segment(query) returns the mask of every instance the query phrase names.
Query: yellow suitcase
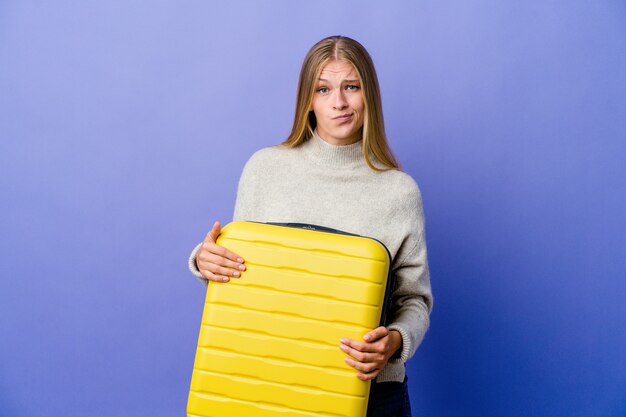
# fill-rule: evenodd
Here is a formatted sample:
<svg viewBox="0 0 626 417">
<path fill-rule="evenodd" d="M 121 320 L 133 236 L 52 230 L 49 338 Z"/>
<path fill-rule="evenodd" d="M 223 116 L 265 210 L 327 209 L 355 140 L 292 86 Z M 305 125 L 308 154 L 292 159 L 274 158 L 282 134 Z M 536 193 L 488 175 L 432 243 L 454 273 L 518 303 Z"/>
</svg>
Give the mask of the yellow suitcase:
<svg viewBox="0 0 626 417">
<path fill-rule="evenodd" d="M 226 283 L 212 283 L 208 286 L 187 406 L 187 416 L 192 417 L 294 417 L 333 416 L 362 417 L 366 415 L 370 384 L 356 378 L 357 371 L 343 362 L 346 356 L 339 348 L 339 339 L 343 337 L 359 340 L 369 331 L 383 324 L 393 285 L 390 272 L 390 256 L 383 244 L 373 239 L 309 225 L 292 224 L 282 225 L 247 222 L 233 222 L 223 228 L 217 243 L 242 256 L 247 268 L 240 278 Z"/>
</svg>

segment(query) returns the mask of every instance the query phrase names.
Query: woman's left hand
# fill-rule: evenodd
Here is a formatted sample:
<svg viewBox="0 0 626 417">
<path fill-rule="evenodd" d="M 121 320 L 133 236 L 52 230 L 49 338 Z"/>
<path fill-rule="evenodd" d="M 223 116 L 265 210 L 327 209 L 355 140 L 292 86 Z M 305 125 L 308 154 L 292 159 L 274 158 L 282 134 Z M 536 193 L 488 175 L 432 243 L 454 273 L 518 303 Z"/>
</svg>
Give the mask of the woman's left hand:
<svg viewBox="0 0 626 417">
<path fill-rule="evenodd" d="M 379 327 L 363 336 L 364 342 L 344 338 L 340 339 L 340 349 L 350 356 L 345 359 L 346 363 L 359 371 L 357 377 L 364 381 L 374 379 L 381 371 L 388 361 L 393 355 L 402 345 L 402 338 L 399 332 L 395 330 L 390 331 L 385 327 Z"/>
</svg>

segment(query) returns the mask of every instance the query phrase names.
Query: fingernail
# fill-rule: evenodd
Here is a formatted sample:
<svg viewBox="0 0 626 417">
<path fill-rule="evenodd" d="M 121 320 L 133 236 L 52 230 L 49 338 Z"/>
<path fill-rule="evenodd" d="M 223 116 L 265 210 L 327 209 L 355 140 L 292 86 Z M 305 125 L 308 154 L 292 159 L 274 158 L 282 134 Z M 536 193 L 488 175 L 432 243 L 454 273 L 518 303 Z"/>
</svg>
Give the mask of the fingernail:
<svg viewBox="0 0 626 417">
<path fill-rule="evenodd" d="M 348 340 L 348 339 L 345 338 L 341 338 L 340 341 L 341 343 L 346 344 Z"/>
<path fill-rule="evenodd" d="M 243 263 L 243 259 L 241 258 L 237 258 L 237 262 L 242 263 Z"/>
<path fill-rule="evenodd" d="M 233 274 L 233 276 L 238 277 L 240 276 L 240 273 L 238 271 L 234 271 Z"/>
<path fill-rule="evenodd" d="M 342 344 L 338 347 L 343 351 L 347 350 L 346 349 L 346 346 Z"/>
<path fill-rule="evenodd" d="M 369 341 L 371 339 L 371 335 L 369 334 L 367 334 L 363 337 L 365 341 Z"/>
<path fill-rule="evenodd" d="M 239 270 L 243 271 L 247 268 L 243 265 L 239 265 L 238 268 Z"/>
</svg>

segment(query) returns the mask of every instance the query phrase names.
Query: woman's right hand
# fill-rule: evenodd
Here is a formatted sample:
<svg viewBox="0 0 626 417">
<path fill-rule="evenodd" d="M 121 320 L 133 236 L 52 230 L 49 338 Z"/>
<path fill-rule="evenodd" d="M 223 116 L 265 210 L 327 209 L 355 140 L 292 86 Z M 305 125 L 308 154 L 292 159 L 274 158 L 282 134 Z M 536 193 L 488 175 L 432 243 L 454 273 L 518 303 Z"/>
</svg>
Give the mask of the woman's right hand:
<svg viewBox="0 0 626 417">
<path fill-rule="evenodd" d="M 231 277 L 239 278 L 241 274 L 245 269 L 244 261 L 240 256 L 215 243 L 216 240 L 221 230 L 221 226 L 219 222 L 215 222 L 211 230 L 206 236 L 200 248 L 196 254 L 196 264 L 203 277 L 210 281 L 223 282 L 228 282 Z"/>
</svg>

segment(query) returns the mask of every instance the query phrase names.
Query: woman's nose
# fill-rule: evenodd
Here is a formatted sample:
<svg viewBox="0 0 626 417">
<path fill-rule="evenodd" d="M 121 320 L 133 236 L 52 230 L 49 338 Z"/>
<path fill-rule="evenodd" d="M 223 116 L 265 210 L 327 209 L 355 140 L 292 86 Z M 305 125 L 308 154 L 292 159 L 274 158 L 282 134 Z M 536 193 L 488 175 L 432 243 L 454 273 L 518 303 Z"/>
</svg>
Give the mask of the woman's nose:
<svg viewBox="0 0 626 417">
<path fill-rule="evenodd" d="M 338 90 L 335 95 L 333 104 L 333 108 L 336 110 L 342 110 L 346 108 L 348 104 L 345 96 L 343 90 Z"/>
</svg>

